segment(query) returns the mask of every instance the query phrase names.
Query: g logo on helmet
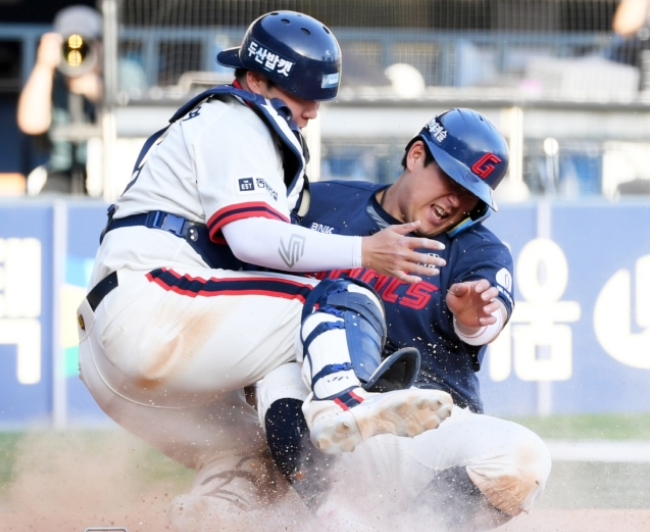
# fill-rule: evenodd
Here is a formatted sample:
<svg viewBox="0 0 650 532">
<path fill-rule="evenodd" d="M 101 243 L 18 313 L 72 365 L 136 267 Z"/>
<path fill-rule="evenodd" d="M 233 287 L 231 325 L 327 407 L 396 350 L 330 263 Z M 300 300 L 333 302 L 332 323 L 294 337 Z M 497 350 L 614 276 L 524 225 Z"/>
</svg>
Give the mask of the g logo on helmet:
<svg viewBox="0 0 650 532">
<path fill-rule="evenodd" d="M 483 179 L 485 179 L 495 170 L 495 165 L 490 163 L 497 164 L 503 162 L 500 158 L 494 154 L 490 153 L 485 153 L 479 160 L 475 162 L 471 169 L 474 173 Z"/>
</svg>

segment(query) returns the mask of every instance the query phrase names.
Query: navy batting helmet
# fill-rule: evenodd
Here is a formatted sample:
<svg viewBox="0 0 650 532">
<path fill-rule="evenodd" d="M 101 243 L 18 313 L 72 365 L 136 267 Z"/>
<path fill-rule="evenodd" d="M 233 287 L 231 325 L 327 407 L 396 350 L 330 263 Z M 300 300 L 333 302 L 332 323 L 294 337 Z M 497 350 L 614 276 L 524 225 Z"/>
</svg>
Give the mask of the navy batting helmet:
<svg viewBox="0 0 650 532">
<path fill-rule="evenodd" d="M 307 15 L 291 11 L 274 11 L 258 18 L 249 27 L 245 35 L 241 46 L 224 50 L 217 55 L 217 61 L 222 65 L 234 68 L 241 68 L 260 73 L 291 94 L 303 99 L 313 101 L 331 100 L 337 95 L 341 74 L 341 53 L 337 40 L 329 29 L 319 21 Z"/>
<path fill-rule="evenodd" d="M 419 134 L 426 144 L 441 169 L 454 180 L 475 195 L 484 203 L 495 211 L 497 207 L 493 197 L 493 192 L 506 174 L 509 160 L 508 148 L 505 139 L 489 120 L 477 112 L 470 109 L 456 108 L 440 114 L 426 124 Z"/>
</svg>

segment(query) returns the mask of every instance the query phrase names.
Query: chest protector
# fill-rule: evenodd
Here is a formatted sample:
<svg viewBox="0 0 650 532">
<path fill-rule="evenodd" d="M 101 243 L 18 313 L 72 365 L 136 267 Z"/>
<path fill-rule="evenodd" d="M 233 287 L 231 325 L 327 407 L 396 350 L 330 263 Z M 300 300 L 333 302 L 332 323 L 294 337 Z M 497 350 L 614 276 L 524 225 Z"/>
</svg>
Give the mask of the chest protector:
<svg viewBox="0 0 650 532">
<path fill-rule="evenodd" d="M 201 103 L 211 98 L 234 96 L 249 107 L 262 119 L 276 139 L 283 155 L 284 180 L 287 190 L 288 203 L 293 216 L 307 210 L 309 201 L 308 184 L 305 174 L 305 168 L 308 158 L 306 145 L 299 129 L 291 117 L 291 111 L 281 99 L 268 100 L 261 96 L 230 85 L 213 87 L 196 96 L 179 108 L 169 121 L 169 125 L 150 136 L 144 144 L 135 163 L 132 179 L 126 188 L 126 191 L 135 183 L 152 147 L 163 139 L 170 126 L 189 113 Z M 186 240 L 205 261 L 210 267 L 239 270 L 243 267 L 242 263 L 234 257 L 227 246 L 217 245 L 210 240 L 207 227 L 163 211 L 147 212 L 119 219 L 112 219 L 116 208 L 112 204 L 108 210 L 108 221 L 100 239 L 100 243 L 106 233 L 117 228 L 142 225 L 151 228 L 164 230 Z"/>
</svg>

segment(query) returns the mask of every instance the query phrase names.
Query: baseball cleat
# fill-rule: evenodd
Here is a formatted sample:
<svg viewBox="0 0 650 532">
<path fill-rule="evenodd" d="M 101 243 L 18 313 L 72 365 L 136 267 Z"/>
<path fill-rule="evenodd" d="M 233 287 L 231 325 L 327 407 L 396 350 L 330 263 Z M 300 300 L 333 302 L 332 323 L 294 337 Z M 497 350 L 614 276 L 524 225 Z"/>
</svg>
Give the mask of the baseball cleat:
<svg viewBox="0 0 650 532">
<path fill-rule="evenodd" d="M 336 454 L 353 451 L 362 441 L 381 434 L 392 434 L 402 437 L 414 437 L 426 431 L 437 428 L 451 413 L 453 401 L 448 393 L 438 390 L 425 390 L 414 388 L 383 393 L 369 393 L 361 388 L 357 388 L 333 400 L 316 400 L 309 398 L 302 408 L 310 429 L 311 440 L 318 449 L 327 454 Z"/>
</svg>

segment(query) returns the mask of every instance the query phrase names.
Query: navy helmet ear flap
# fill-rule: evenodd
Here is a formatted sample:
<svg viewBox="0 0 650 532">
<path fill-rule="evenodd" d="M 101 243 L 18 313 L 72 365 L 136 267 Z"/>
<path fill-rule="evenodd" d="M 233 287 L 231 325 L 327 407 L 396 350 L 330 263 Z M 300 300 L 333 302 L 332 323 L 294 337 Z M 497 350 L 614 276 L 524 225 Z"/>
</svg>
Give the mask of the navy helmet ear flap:
<svg viewBox="0 0 650 532">
<path fill-rule="evenodd" d="M 490 216 L 492 211 L 489 205 L 480 200 L 476 207 L 470 212 L 468 217 L 464 219 L 448 231 L 447 232 L 448 237 L 452 238 L 474 225 L 482 222 Z"/>
</svg>

